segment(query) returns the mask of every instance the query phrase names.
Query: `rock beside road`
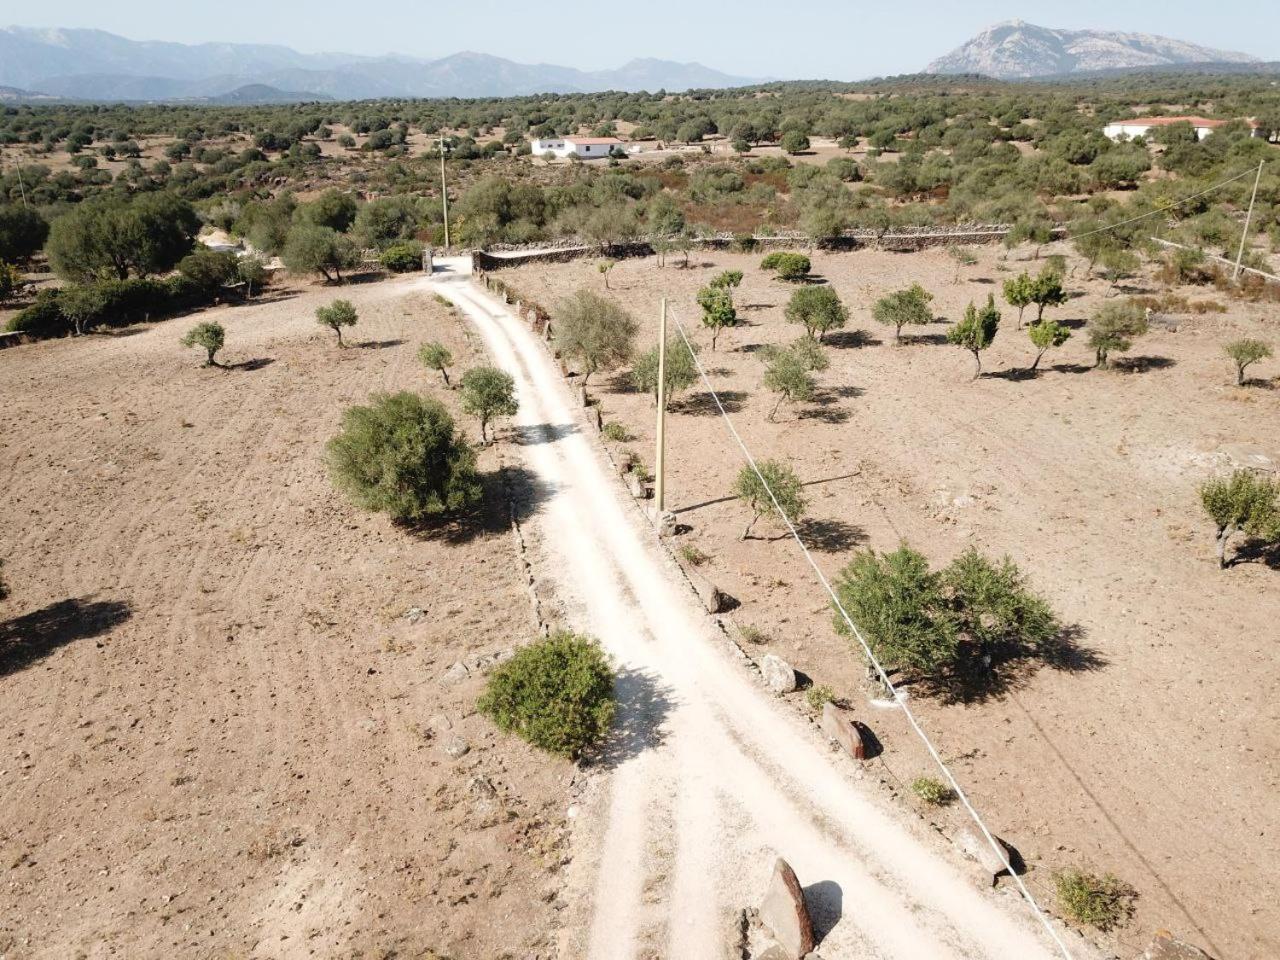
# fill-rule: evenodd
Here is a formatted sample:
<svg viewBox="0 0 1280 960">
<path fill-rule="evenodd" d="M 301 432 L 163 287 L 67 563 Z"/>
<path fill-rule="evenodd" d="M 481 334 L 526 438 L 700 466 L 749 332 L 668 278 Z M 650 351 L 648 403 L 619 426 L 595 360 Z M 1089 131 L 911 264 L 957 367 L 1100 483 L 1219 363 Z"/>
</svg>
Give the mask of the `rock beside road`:
<svg viewBox="0 0 1280 960">
<path fill-rule="evenodd" d="M 785 660 L 774 654 L 766 654 L 759 663 L 759 669 L 766 686 L 776 694 L 786 694 L 794 691 L 798 685 L 795 670 Z"/>
<path fill-rule="evenodd" d="M 853 758 L 862 760 L 867 758 L 868 751 L 866 741 L 859 726 L 848 711 L 829 701 L 823 705 L 821 720 L 821 729 L 828 738 L 835 741 Z"/>
<path fill-rule="evenodd" d="M 1201 949 L 1176 938 L 1168 930 L 1158 930 L 1140 960 L 1212 960 L 1212 957 Z"/>
<path fill-rule="evenodd" d="M 759 911 L 759 919 L 772 934 L 788 960 L 802 960 L 815 948 L 815 940 L 810 916 L 804 900 L 802 889 L 793 870 L 785 860 L 778 858 L 775 862 L 771 878 Z"/>
<path fill-rule="evenodd" d="M 1018 858 L 1015 849 L 997 835 L 993 837 L 1003 850 L 1004 860 L 997 854 L 988 841 L 976 827 L 968 827 L 961 830 L 956 837 L 957 844 L 966 856 L 978 863 L 984 875 L 989 877 L 993 886 L 997 883 L 1000 876 L 1009 872 L 1005 862 L 1017 868 Z"/>
</svg>

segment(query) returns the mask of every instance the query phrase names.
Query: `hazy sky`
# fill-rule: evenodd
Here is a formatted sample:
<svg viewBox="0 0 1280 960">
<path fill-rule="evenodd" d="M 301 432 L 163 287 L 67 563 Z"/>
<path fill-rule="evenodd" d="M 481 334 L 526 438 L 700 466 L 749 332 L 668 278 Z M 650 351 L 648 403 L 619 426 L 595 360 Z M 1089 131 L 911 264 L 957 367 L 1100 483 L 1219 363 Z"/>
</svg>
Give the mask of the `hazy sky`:
<svg viewBox="0 0 1280 960">
<path fill-rule="evenodd" d="M 989 24 L 1017 17 L 1049 27 L 1114 29 L 1157 33 L 1218 48 L 1243 51 L 1270 60 L 1280 59 L 1280 3 L 1275 0 L 1221 0 L 1212 4 L 1167 0 L 1075 0 L 1071 3 L 1001 2 L 994 0 L 878 0 L 651 0 L 645 3 L 619 3 L 606 0 L 454 0 L 376 0 L 370 3 L 329 0 L 219 0 L 211 4 L 157 0 L 47 0 L 21 6 L 21 22 L 0 10 L 0 24 L 99 28 L 139 40 L 274 42 L 308 52 L 399 53 L 432 58 L 468 49 L 526 62 L 545 62 L 590 69 L 612 67 L 638 56 L 697 61 L 739 76 L 852 79 L 915 71 Z"/>
</svg>

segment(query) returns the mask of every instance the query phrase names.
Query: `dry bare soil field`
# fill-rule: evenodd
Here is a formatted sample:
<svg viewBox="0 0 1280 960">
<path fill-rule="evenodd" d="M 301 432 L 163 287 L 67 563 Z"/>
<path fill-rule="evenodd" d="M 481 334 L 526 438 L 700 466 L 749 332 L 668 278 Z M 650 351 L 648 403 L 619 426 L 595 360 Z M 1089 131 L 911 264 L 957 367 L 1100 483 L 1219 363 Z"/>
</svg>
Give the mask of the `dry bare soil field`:
<svg viewBox="0 0 1280 960">
<path fill-rule="evenodd" d="M 563 798 L 572 768 L 498 735 L 474 710 L 480 675 L 450 685 L 440 678 L 452 663 L 499 652 L 532 636 L 532 612 L 509 526 L 496 447 L 480 455 L 488 480 L 484 508 L 468 522 L 432 536 L 414 536 L 349 506 L 330 487 L 321 457 L 343 410 L 378 389 L 438 390 L 413 356 L 422 340 L 442 339 L 463 365 L 480 357 L 462 323 L 432 298 L 393 282 L 326 290 L 302 287 L 271 292 L 263 302 L 205 312 L 227 327 L 226 370 L 206 369 L 176 341 L 197 317 L 0 352 L 0 522 L 6 578 L 14 594 L 0 612 L 0 955 L 6 958 L 137 957 L 549 957 L 563 848 Z M 353 299 L 362 317 L 343 351 L 315 324 L 314 309 L 338 294 Z"/>
<path fill-rule="evenodd" d="M 834 336 L 818 402 L 765 419 L 774 401 L 761 384 L 760 344 L 789 342 L 802 332 L 782 318 L 792 287 L 759 271 L 759 256 L 695 252 L 692 269 L 659 268 L 653 258 L 622 261 L 609 276 L 610 294 L 629 306 L 654 336 L 659 296 L 671 297 L 673 313 L 701 343 L 712 381 L 757 456 L 789 459 L 807 484 L 811 518 L 803 530 L 827 572 L 835 573 L 857 548 L 892 549 L 905 539 L 941 565 L 972 543 L 990 556 L 1011 555 L 1071 630 L 1068 654 L 1038 670 L 1024 671 L 988 698 L 952 705 L 917 695 L 918 710 L 991 824 L 1027 857 L 1031 887 L 1051 905 L 1053 872 L 1072 866 L 1115 874 L 1138 889 L 1136 916 L 1111 941 L 1121 956 L 1138 956 L 1154 928 L 1168 927 L 1223 958 L 1280 956 L 1280 806 L 1277 795 L 1280 572 L 1259 561 L 1218 571 L 1196 488 L 1207 477 L 1244 465 L 1275 470 L 1280 463 L 1280 398 L 1275 360 L 1253 368 L 1263 383 L 1238 389 L 1220 345 L 1241 335 L 1280 340 L 1275 306 L 1242 304 L 1206 288 L 1183 290 L 1193 299 L 1223 299 L 1228 313 L 1178 317 L 1177 332 L 1154 326 L 1117 370 L 1095 370 L 1080 324 L 1105 301 L 1107 283 L 1083 279 L 1083 264 L 1072 260 L 1074 298 L 1056 314 L 1077 328 L 1072 341 L 1047 357 L 1038 380 L 1009 374 L 1029 364 L 1034 353 L 1011 308 L 984 365 L 993 375 L 971 382 L 972 357 L 945 343 L 946 321 L 908 332 L 902 346 L 870 317 L 875 298 L 917 280 L 936 295 L 935 314 L 950 322 L 1024 266 L 994 247 L 961 271 L 945 252 L 817 254 L 813 268 L 851 307 L 850 327 Z M 692 529 L 681 538 L 710 557 L 702 570 L 742 604 L 731 617 L 768 638 L 758 653 L 775 652 L 851 701 L 886 746 L 880 774 L 910 804 L 910 780 L 933 771 L 899 714 L 870 710 L 860 658 L 833 632 L 827 600 L 789 541 L 738 540 L 747 516 L 729 492 L 741 460 L 708 394 L 697 386 L 676 401 L 669 425 L 668 503 Z M 553 309 L 557 299 L 580 285 L 606 292 L 594 262 L 509 267 L 499 275 L 515 290 Z M 725 267 L 747 275 L 735 298 L 747 323 L 724 333 L 713 353 L 693 300 L 697 288 Z M 624 424 L 644 462 L 652 464 L 653 404 L 617 376 L 594 385 L 606 420 Z"/>
</svg>

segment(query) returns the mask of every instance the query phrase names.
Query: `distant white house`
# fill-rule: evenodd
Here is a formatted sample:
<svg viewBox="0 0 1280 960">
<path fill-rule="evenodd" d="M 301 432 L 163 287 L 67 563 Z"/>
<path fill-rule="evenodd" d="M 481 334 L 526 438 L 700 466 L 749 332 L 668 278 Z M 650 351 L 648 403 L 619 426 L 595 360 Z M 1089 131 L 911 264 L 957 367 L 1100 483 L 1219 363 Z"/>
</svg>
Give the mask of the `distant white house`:
<svg viewBox="0 0 1280 960">
<path fill-rule="evenodd" d="M 583 159 L 603 158 L 608 157 L 616 148 L 628 152 L 637 152 L 639 146 L 632 144 L 627 144 L 615 137 L 589 137 L 569 136 L 557 138 L 542 138 L 531 140 L 531 153 L 536 156 L 543 156 L 549 153 L 558 158 L 565 158 L 573 156 Z"/>
<path fill-rule="evenodd" d="M 1175 116 L 1171 117 L 1143 117 L 1127 119 L 1106 125 L 1103 130 L 1104 135 L 1113 140 L 1128 139 L 1139 137 L 1148 137 L 1152 129 L 1164 127 L 1179 123 L 1189 123 L 1194 129 L 1198 139 L 1203 140 L 1215 130 L 1231 121 L 1191 116 Z M 1251 121 L 1245 121 L 1250 123 L 1254 136 L 1260 135 L 1256 124 Z"/>
</svg>

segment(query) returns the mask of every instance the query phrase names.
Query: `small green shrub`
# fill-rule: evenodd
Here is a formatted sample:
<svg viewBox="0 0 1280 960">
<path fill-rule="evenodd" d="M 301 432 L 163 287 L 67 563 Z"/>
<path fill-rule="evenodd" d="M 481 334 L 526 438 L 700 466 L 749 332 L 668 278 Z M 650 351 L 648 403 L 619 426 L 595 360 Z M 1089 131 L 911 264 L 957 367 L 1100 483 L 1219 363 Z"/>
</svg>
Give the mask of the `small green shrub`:
<svg viewBox="0 0 1280 960">
<path fill-rule="evenodd" d="M 955 797 L 954 791 L 938 779 L 929 777 L 919 777 L 912 782 L 911 789 L 921 801 L 931 806 L 945 806 L 954 801 Z"/>
<path fill-rule="evenodd" d="M 477 707 L 502 730 L 515 733 L 536 747 L 575 760 L 607 735 L 615 712 L 614 674 L 597 642 L 587 637 L 562 631 L 518 651 L 511 659 L 494 670 Z"/>
<path fill-rule="evenodd" d="M 710 556 L 695 545 L 686 543 L 681 545 L 678 552 L 682 559 L 691 565 L 696 567 L 702 565 L 710 560 Z"/>
<path fill-rule="evenodd" d="M 221 324 L 214 322 L 201 322 L 191 329 L 180 340 L 181 345 L 185 347 L 197 347 L 205 350 L 207 355 L 205 366 L 218 366 L 215 356 L 218 351 L 222 349 L 225 343 L 225 331 Z"/>
<path fill-rule="evenodd" d="M 604 427 L 602 432 L 605 438 L 614 442 L 629 442 L 631 438 L 627 430 L 622 424 L 615 422 L 608 422 Z"/>
<path fill-rule="evenodd" d="M 836 698 L 834 692 L 829 686 L 823 685 L 816 685 L 810 687 L 806 693 L 806 700 L 811 709 L 820 713 L 826 704 L 835 702 Z"/>
<path fill-rule="evenodd" d="M 764 256 L 760 266 L 762 270 L 775 272 L 780 279 L 789 280 L 797 280 L 808 275 L 811 270 L 811 262 L 808 256 L 792 252 L 777 251 Z"/>
<path fill-rule="evenodd" d="M 1137 894 L 1132 887 L 1110 874 L 1100 876 L 1076 870 L 1069 870 L 1055 875 L 1054 879 L 1058 901 L 1064 912 L 1073 920 L 1105 932 L 1125 923 L 1132 914 Z"/>
<path fill-rule="evenodd" d="M 753 644 L 764 644 L 769 642 L 770 638 L 764 631 L 753 625 L 743 625 L 738 628 L 744 640 Z"/>
</svg>

